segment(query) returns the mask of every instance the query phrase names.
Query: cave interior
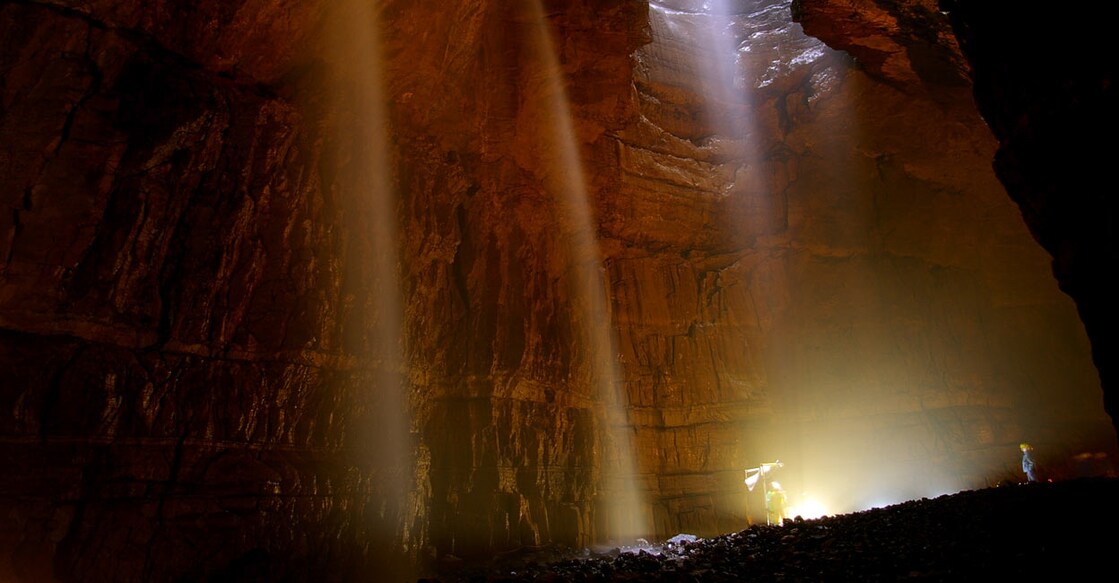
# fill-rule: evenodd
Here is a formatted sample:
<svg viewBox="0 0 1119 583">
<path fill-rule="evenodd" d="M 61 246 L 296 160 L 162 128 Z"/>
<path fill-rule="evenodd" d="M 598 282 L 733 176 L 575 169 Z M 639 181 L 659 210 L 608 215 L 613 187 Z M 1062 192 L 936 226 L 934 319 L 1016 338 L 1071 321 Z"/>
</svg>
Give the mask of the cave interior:
<svg viewBox="0 0 1119 583">
<path fill-rule="evenodd" d="M 1030 442 L 1045 480 L 1116 474 L 1119 394 L 1115 379 L 1116 213 L 1110 185 L 1118 124 L 1108 9 L 1033 11 L 1008 0 L 202 0 L 0 0 L 0 338 L 0 580 L 13 582 L 260 581 L 414 580 L 440 563 L 556 544 L 576 548 L 729 533 L 766 521 L 764 493 L 779 481 L 798 516 L 838 514 L 1023 480 L 1019 444 Z"/>
</svg>

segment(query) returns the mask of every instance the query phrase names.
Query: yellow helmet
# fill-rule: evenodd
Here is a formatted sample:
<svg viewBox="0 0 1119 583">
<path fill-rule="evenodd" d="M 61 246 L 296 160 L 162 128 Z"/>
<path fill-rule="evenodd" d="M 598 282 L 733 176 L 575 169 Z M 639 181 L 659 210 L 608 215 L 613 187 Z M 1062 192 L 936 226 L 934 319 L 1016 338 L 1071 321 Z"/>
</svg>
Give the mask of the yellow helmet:
<svg viewBox="0 0 1119 583">
<path fill-rule="evenodd" d="M 1032 448 L 1029 443 L 1023 442 L 1019 445 L 1020 449 L 1024 451 L 1025 450 L 1032 449 Z"/>
</svg>

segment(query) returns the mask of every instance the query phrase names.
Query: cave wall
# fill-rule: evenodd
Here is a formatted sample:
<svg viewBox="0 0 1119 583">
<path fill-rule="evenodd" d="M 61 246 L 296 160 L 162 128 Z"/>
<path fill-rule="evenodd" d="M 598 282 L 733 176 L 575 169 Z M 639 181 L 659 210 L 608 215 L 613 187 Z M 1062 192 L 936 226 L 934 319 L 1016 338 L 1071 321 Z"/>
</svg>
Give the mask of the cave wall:
<svg viewBox="0 0 1119 583">
<path fill-rule="evenodd" d="M 0 579 L 21 581 L 322 580 L 408 579 L 416 567 L 530 545 L 590 545 L 623 535 L 713 534 L 741 529 L 759 515 L 742 482 L 742 469 L 780 456 L 792 485 L 848 481 L 834 461 L 861 449 L 915 480 L 974 486 L 1014 467 L 1017 440 L 1036 437 L 1055 450 L 1089 446 L 1101 415 L 1090 398 L 1099 388 L 1074 311 L 988 164 L 997 146 L 971 103 L 967 71 L 942 22 L 926 9 L 899 21 L 924 31 L 909 64 L 888 56 L 853 61 L 790 24 L 788 2 L 741 2 L 729 36 L 752 49 L 715 95 L 697 82 L 705 20 L 688 1 L 662 3 L 679 17 L 636 0 L 325 3 L 266 0 L 215 3 L 0 2 L 0 167 L 4 170 L 0 289 L 0 453 L 8 470 L 0 483 Z M 610 505 L 632 486 L 641 502 L 619 514 Z M 1034 413 L 1054 393 L 1066 398 L 1048 417 Z"/>
<path fill-rule="evenodd" d="M 1113 6 L 1095 7 L 1088 14 L 1031 12 L 1015 16 L 1013 28 L 1003 25 L 1001 15 L 1009 6 L 1004 2 L 987 3 L 948 1 L 942 3 L 963 50 L 974 70 L 975 100 L 1000 144 L 994 163 L 995 170 L 1034 236 L 1053 258 L 1053 272 L 1062 290 L 1074 299 L 1091 342 L 1093 359 L 1101 377 L 1105 409 L 1119 428 L 1119 392 L 1116 388 L 1115 367 L 1117 313 L 1113 301 L 1117 286 L 1106 269 L 1116 263 L 1116 204 L 1104 192 L 1109 181 L 1110 147 L 1100 145 L 1100 137 L 1112 135 L 1119 127 L 1116 90 L 1117 66 L 1107 55 L 1107 25 L 1118 14 Z"/>
<path fill-rule="evenodd" d="M 1106 298 L 1113 297 L 1114 284 L 1101 267 L 1114 264 L 1114 204 L 1099 193 L 1106 182 L 1108 148 L 1097 146 L 1097 136 L 1109 135 L 1116 127 L 1114 84 L 1117 66 L 1107 56 L 1107 24 L 1115 15 L 1112 7 L 1096 7 L 1088 14 L 1066 11 L 1018 11 L 1012 3 L 920 0 L 794 0 L 792 7 L 795 20 L 829 45 L 849 52 L 873 75 L 895 84 L 905 79 L 920 80 L 916 87 L 929 87 L 946 78 L 943 71 L 954 68 L 970 81 L 976 106 L 998 142 L 992 168 L 1036 241 L 1049 253 L 1052 272 L 1062 291 L 1072 299 L 1090 342 L 1093 361 L 1101 382 L 1101 401 L 1114 427 L 1118 422 L 1113 376 L 1115 309 Z"/>
<path fill-rule="evenodd" d="M 659 484 L 649 495 L 662 532 L 707 532 L 708 527 L 759 520 L 760 494 L 742 492 L 742 469 L 778 458 L 787 463 L 781 481 L 796 497 L 829 496 L 833 510 L 904 496 L 926 496 L 1013 479 L 1017 442 L 1028 438 L 1051 450 L 1053 470 L 1078 448 L 1110 447 L 1115 438 L 1099 405 L 1099 383 L 1073 303 L 1055 287 L 1044 251 L 1034 242 L 989 166 L 997 145 L 971 101 L 966 68 L 939 13 L 887 21 L 916 27 L 921 50 L 895 50 L 861 30 L 859 37 L 886 54 L 899 52 L 910 59 L 882 58 L 879 69 L 825 46 L 789 21 L 790 3 L 742 2 L 717 19 L 697 3 L 680 0 L 650 10 L 653 41 L 638 51 L 636 85 L 642 118 L 619 134 L 623 194 L 604 206 L 604 239 L 618 238 L 621 249 L 608 266 L 634 264 L 660 276 L 619 277 L 616 311 L 634 421 Z M 709 71 L 709 63 L 734 57 L 731 71 Z M 664 294 L 668 307 L 651 298 Z"/>
<path fill-rule="evenodd" d="M 548 18 L 532 4 L 466 3 L 438 17 L 442 3 L 410 3 L 392 15 L 385 41 L 394 123 L 407 128 L 397 134 L 399 185 L 403 219 L 406 348 L 419 442 L 429 465 L 431 551 L 437 557 L 471 557 L 501 549 L 554 542 L 576 546 L 589 545 L 610 528 L 602 492 L 617 459 L 603 426 L 614 423 L 605 405 L 617 397 L 600 387 L 612 381 L 600 360 L 611 351 L 593 349 L 606 321 L 585 316 L 601 298 L 598 251 L 589 241 L 594 227 L 580 219 L 587 198 L 603 198 L 611 180 L 610 146 L 602 136 L 635 114 L 629 100 L 630 54 L 644 39 L 641 2 L 579 2 L 547 7 Z M 570 164 L 581 156 L 570 148 L 587 148 L 586 158 L 603 160 L 580 171 Z M 576 171 L 584 180 L 572 183 Z"/>
<path fill-rule="evenodd" d="M 349 203 L 321 185 L 329 180 L 309 112 L 276 91 L 317 8 L 312 3 L 244 2 L 198 6 L 176 3 L 5 2 L 0 4 L 3 154 L 3 266 L 0 282 L 3 466 L 0 578 L 13 581 L 87 580 L 124 581 L 220 578 L 314 578 L 329 565 L 337 580 L 351 580 L 370 540 L 387 540 L 371 521 L 379 488 L 369 468 L 345 449 L 376 397 L 367 391 L 374 366 L 357 360 L 363 340 L 362 320 L 342 291 L 371 287 L 358 272 L 344 268 L 356 249 L 342 230 Z"/>
</svg>

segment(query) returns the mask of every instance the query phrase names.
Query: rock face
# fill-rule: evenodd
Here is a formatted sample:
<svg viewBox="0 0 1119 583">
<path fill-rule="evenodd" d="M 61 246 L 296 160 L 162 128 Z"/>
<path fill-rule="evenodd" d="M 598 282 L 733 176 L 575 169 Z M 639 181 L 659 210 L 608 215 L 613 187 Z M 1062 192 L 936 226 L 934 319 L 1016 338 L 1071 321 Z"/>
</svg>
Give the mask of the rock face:
<svg viewBox="0 0 1119 583">
<path fill-rule="evenodd" d="M 1117 211 L 1115 202 L 1100 192 L 1110 180 L 1109 148 L 1100 147 L 1096 137 L 1119 131 L 1116 86 L 1119 70 L 1114 60 L 1106 58 L 1106 23 L 1118 15 L 1112 5 L 1093 11 L 1080 27 L 1081 19 L 1069 14 L 1047 15 L 1035 12 L 1022 15 L 1011 30 L 997 22 L 1007 3 L 944 2 L 962 46 L 974 69 L 976 101 L 1000 143 L 994 167 L 1036 238 L 1053 255 L 1053 270 L 1062 290 L 1074 299 L 1092 345 L 1092 352 L 1103 386 L 1105 409 L 1119 428 L 1119 391 L 1116 387 L 1115 355 L 1119 345 L 1114 328 L 1119 319 L 1113 299 L 1117 283 L 1099 266 L 1114 265 L 1118 246 L 1114 227 Z M 1048 52 L 1032 41 L 1037 33 L 1053 34 L 1045 45 L 1060 49 Z"/>
<path fill-rule="evenodd" d="M 1002 186 L 1022 155 L 1001 154 L 998 179 L 989 165 L 1008 120 L 985 125 L 971 103 L 970 73 L 945 19 L 924 2 L 844 6 L 871 17 L 847 36 L 852 58 L 807 35 L 816 2 L 733 2 L 714 8 L 691 1 L 581 0 L 573 2 L 405 1 L 71 2 L 0 2 L 0 198 L 9 210 L 0 221 L 0 458 L 0 579 L 16 581 L 326 580 L 409 579 L 433 562 L 546 543 L 582 546 L 624 538 L 731 532 L 760 518 L 758 494 L 744 489 L 743 469 L 777 458 L 787 462 L 782 479 L 799 491 L 829 490 L 834 511 L 857 508 L 873 495 L 906 498 L 979 485 L 1013 473 L 1018 440 L 1033 440 L 1056 477 L 1070 453 L 1115 445 L 1077 309 L 1057 288 L 1047 262 Z M 1092 333 L 1090 314 L 1107 313 L 1077 260 L 1097 248 L 1087 232 L 1058 259 L 1058 276 Z M 981 95 L 1008 81 L 980 77 L 983 44 L 961 33 Z M 1047 211 L 1039 205 L 1026 221 L 1051 252 Z M 1083 209 L 1061 209 L 1059 226 Z"/>
<path fill-rule="evenodd" d="M 1098 147 L 1093 135 L 1108 135 L 1119 126 L 1115 92 L 1116 64 L 1108 58 L 1106 22 L 1116 15 L 1111 7 L 1095 9 L 1088 19 L 1078 14 L 1031 11 L 1019 14 L 1012 3 L 959 0 L 920 0 L 861 2 L 822 0 L 794 0 L 793 16 L 809 33 L 852 54 L 887 79 L 924 78 L 918 55 L 937 54 L 937 63 L 959 62 L 955 48 L 965 57 L 977 105 L 999 143 L 993 167 L 1037 241 L 1051 254 L 1053 272 L 1062 290 L 1073 299 L 1092 345 L 1093 360 L 1101 378 L 1104 406 L 1114 423 L 1119 423 L 1117 397 L 1113 388 L 1116 310 L 1108 299 L 1114 295 L 1115 283 L 1099 266 L 1114 264 L 1116 244 L 1112 225 L 1116 212 L 1114 203 L 1099 195 L 1101 185 L 1108 183 L 1108 149 Z M 928 50 L 932 38 L 939 49 Z M 902 63 L 891 69 L 883 62 Z M 917 22 L 936 25 L 909 26 Z"/>
</svg>

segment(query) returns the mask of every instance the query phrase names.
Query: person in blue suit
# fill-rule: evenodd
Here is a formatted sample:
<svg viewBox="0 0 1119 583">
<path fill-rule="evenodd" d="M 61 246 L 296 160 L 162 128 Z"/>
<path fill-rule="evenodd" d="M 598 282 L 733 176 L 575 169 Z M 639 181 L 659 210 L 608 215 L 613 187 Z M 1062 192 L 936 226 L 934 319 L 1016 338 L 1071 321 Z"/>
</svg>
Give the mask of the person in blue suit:
<svg viewBox="0 0 1119 583">
<path fill-rule="evenodd" d="M 1028 482 L 1038 482 L 1037 471 L 1037 465 L 1032 453 L 1033 449 L 1031 445 L 1024 442 L 1020 444 L 1020 449 L 1022 452 L 1022 470 L 1026 475 Z"/>
</svg>

